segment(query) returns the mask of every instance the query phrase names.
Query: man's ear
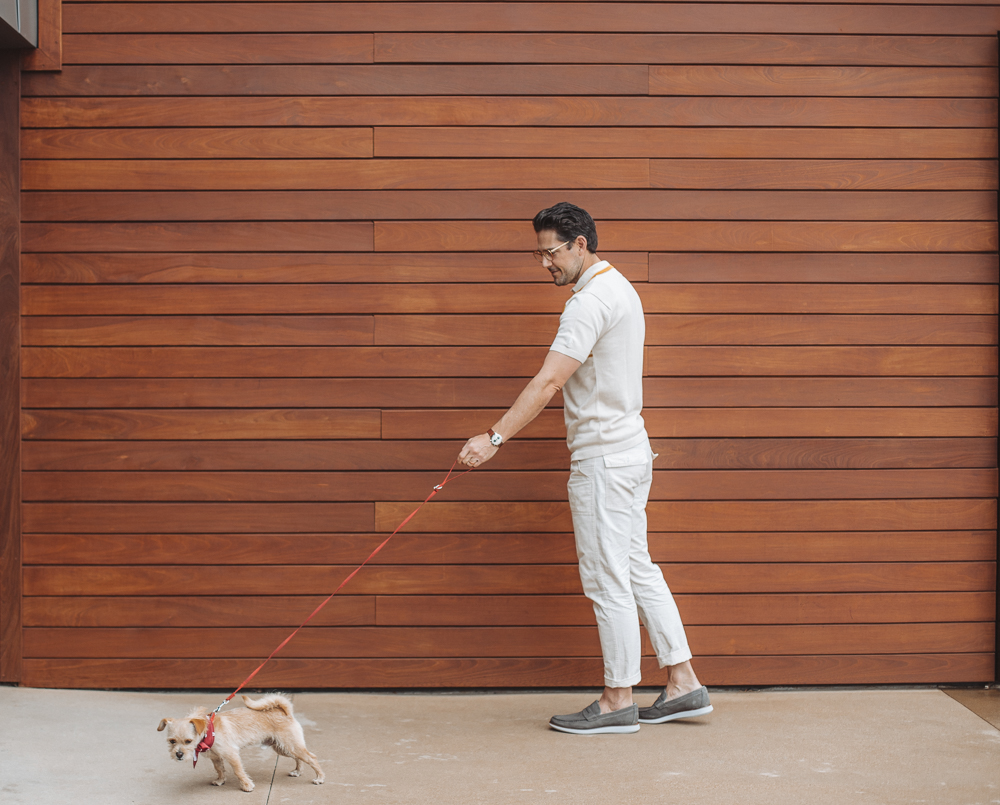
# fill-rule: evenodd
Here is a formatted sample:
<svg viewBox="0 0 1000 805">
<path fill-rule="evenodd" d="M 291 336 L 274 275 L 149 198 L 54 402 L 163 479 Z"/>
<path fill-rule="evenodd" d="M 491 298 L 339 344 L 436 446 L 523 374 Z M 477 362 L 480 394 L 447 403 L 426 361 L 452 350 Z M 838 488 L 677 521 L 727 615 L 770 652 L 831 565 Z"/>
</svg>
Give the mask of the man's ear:
<svg viewBox="0 0 1000 805">
<path fill-rule="evenodd" d="M 582 235 L 578 235 L 574 241 L 573 245 L 580 248 L 585 251 L 587 250 L 587 241 L 586 237 Z"/>
<path fill-rule="evenodd" d="M 204 718 L 193 718 L 189 720 L 195 730 L 197 735 L 200 736 L 206 732 L 208 723 L 208 720 Z"/>
<path fill-rule="evenodd" d="M 165 718 L 161 720 L 161 721 L 156 731 L 163 731 L 168 723 L 172 723 L 172 719 Z"/>
</svg>

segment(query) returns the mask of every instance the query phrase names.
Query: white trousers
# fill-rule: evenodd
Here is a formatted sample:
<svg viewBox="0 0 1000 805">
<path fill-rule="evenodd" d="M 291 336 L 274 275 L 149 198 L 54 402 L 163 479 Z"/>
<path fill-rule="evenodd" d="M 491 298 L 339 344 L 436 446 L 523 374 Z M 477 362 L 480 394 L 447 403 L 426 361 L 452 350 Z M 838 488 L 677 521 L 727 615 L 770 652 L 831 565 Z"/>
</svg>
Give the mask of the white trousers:
<svg viewBox="0 0 1000 805">
<path fill-rule="evenodd" d="M 647 545 L 645 509 L 652 480 L 652 454 L 647 441 L 643 445 L 615 454 L 572 462 L 568 488 L 581 578 L 586 596 L 593 601 L 600 637 L 605 669 L 605 685 L 609 687 L 631 687 L 640 681 L 641 641 L 639 627 L 640 617 L 650 636 L 660 667 L 675 665 L 692 659 L 678 610 L 660 569 L 651 560 Z"/>
</svg>

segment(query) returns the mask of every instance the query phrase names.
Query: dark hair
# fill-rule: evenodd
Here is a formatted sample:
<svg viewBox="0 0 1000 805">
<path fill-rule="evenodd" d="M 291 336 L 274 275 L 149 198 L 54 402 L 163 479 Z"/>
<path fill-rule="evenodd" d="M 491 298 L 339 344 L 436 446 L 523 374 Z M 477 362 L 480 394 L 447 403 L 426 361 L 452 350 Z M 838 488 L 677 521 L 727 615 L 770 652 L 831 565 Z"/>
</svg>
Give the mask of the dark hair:
<svg viewBox="0 0 1000 805">
<path fill-rule="evenodd" d="M 551 207 L 542 210 L 533 218 L 533 226 L 536 233 L 546 230 L 554 230 L 561 240 L 571 241 L 582 235 L 586 240 L 587 250 L 592 253 L 596 253 L 598 242 L 596 227 L 592 217 L 583 209 L 567 202 L 561 202 Z"/>
</svg>

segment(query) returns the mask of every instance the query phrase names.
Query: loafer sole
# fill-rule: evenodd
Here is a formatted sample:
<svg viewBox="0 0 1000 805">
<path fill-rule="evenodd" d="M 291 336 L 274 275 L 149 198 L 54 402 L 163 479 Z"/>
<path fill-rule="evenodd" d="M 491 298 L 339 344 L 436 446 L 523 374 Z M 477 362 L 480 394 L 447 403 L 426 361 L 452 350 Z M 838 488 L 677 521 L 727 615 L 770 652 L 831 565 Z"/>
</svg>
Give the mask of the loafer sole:
<svg viewBox="0 0 1000 805">
<path fill-rule="evenodd" d="M 566 733 L 584 735 L 607 734 L 626 734 L 638 732 L 640 728 L 640 724 L 617 726 L 611 726 L 597 727 L 589 729 L 578 729 L 557 725 L 550 722 L 549 726 L 553 729 Z"/>
<path fill-rule="evenodd" d="M 656 724 L 663 723 L 674 720 L 690 718 L 706 715 L 714 710 L 712 704 L 708 706 L 692 710 L 687 710 L 669 714 L 661 717 L 651 718 L 645 718 L 640 715 L 639 720 L 640 724 Z"/>
</svg>

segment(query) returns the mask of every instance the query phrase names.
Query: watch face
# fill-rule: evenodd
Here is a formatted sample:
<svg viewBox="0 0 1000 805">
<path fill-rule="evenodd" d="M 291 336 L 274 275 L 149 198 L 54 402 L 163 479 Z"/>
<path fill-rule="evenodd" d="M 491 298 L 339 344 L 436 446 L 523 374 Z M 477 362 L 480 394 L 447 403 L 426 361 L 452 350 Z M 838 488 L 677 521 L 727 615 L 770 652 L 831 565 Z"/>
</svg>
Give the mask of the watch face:
<svg viewBox="0 0 1000 805">
<path fill-rule="evenodd" d="M 497 434 L 495 434 L 489 438 L 491 442 L 494 446 L 499 446 L 502 442 L 502 438 Z"/>
</svg>

